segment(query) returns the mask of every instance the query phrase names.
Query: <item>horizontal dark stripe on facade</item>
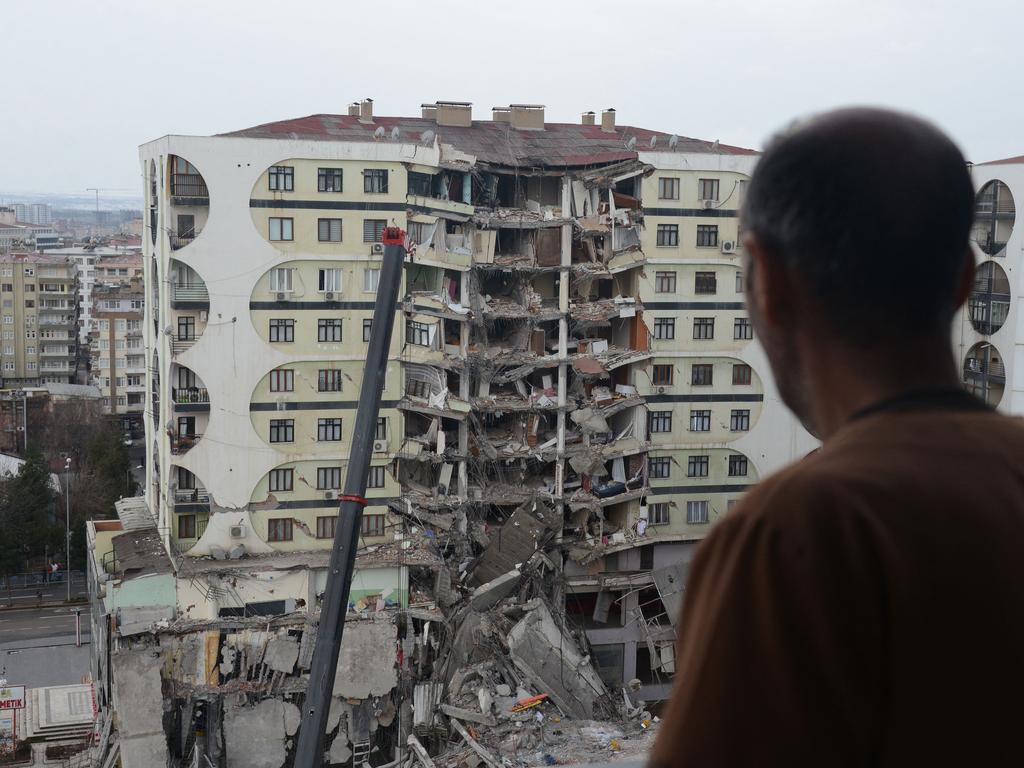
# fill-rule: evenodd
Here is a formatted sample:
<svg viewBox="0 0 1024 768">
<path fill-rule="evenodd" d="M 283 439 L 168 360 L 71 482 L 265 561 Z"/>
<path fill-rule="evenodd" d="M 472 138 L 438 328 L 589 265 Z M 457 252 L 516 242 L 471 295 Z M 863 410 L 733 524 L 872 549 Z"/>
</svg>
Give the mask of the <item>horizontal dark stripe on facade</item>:
<svg viewBox="0 0 1024 768">
<path fill-rule="evenodd" d="M 678 486 L 652 486 L 649 495 L 695 495 L 713 493 L 721 493 L 744 492 L 753 487 L 752 483 L 745 484 L 696 485 Z"/>
<path fill-rule="evenodd" d="M 700 301 L 684 302 L 662 301 L 648 301 L 644 300 L 643 305 L 645 311 L 654 310 L 684 310 L 695 309 L 718 310 L 744 310 L 746 305 L 742 302 L 720 302 Z"/>
<path fill-rule="evenodd" d="M 175 413 L 204 413 L 210 411 L 210 403 L 176 403 L 172 406 Z"/>
<path fill-rule="evenodd" d="M 296 310 L 300 311 L 317 310 L 364 310 L 373 311 L 376 303 L 372 301 L 333 301 L 323 300 L 321 301 L 250 301 L 249 310 L 278 310 L 289 311 Z M 401 304 L 396 304 L 396 312 L 402 309 Z"/>
<path fill-rule="evenodd" d="M 207 513 L 210 511 L 210 503 L 174 503 L 174 512 L 177 514 L 184 514 Z"/>
<path fill-rule="evenodd" d="M 309 410 L 354 410 L 358 405 L 358 400 L 344 401 L 285 401 L 280 403 L 272 402 L 259 402 L 250 404 L 250 412 L 298 411 Z M 381 400 L 380 408 L 395 408 L 399 400 Z"/>
<path fill-rule="evenodd" d="M 645 216 L 686 217 L 719 218 L 734 218 L 738 216 L 738 211 L 734 209 L 702 208 L 697 209 L 685 208 L 675 208 L 645 207 L 642 209 Z"/>
<path fill-rule="evenodd" d="M 726 402 L 763 402 L 763 394 L 748 393 L 746 394 L 663 394 L 645 396 L 648 404 L 657 403 L 703 403 Z"/>
<path fill-rule="evenodd" d="M 370 202 L 323 200 L 250 199 L 250 208 L 273 209 L 345 210 L 374 212 L 372 211 L 390 212 L 407 210 L 410 206 L 405 203 Z"/>
<path fill-rule="evenodd" d="M 336 510 L 340 507 L 340 501 L 333 501 L 325 499 L 313 499 L 311 500 L 293 500 L 279 501 L 275 508 L 263 510 L 269 513 L 284 510 L 317 509 Z M 367 498 L 367 507 L 382 507 L 387 505 L 390 501 L 398 499 L 387 498 Z"/>
<path fill-rule="evenodd" d="M 171 304 L 171 308 L 175 310 L 208 310 L 210 305 L 209 301 L 188 301 L 172 300 Z"/>
</svg>

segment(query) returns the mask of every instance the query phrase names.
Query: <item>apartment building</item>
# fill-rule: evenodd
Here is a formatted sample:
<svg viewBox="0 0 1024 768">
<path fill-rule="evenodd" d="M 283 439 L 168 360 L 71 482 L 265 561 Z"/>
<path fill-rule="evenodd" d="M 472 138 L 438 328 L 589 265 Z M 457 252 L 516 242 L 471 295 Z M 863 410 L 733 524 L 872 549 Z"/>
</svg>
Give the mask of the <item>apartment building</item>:
<svg viewBox="0 0 1024 768">
<path fill-rule="evenodd" d="M 75 332 L 77 316 L 76 272 L 74 263 L 65 258 L 38 253 L 0 254 L 0 367 L 4 388 L 33 387 L 51 383 L 76 383 L 78 341 Z"/>
<path fill-rule="evenodd" d="M 90 351 L 92 383 L 100 389 L 105 413 L 120 417 L 126 430 L 141 430 L 145 399 L 145 352 L 143 340 L 143 318 L 144 290 L 141 276 L 126 284 L 104 284 L 95 286 L 92 297 L 94 302 L 93 329 L 90 334 Z M 106 269 L 121 269 L 115 266 Z"/>
<path fill-rule="evenodd" d="M 15 203 L 11 206 L 14 210 L 17 220 L 29 224 L 49 226 L 53 224 L 53 220 L 52 209 L 50 205 L 42 203 L 33 203 L 29 204 L 21 203 Z"/>
<path fill-rule="evenodd" d="M 672 670 L 671 639 L 687 565 L 695 545 L 759 477 L 814 447 L 780 403 L 745 312 L 736 215 L 757 153 L 728 145 L 618 124 L 615 110 L 584 114 L 578 124 L 546 123 L 543 105 L 495 107 L 489 120 L 475 120 L 467 102 L 424 104 L 419 117 L 378 117 L 368 99 L 340 115 L 315 115 L 211 137 L 168 136 L 141 146 L 147 212 L 145 232 L 148 503 L 172 553 L 183 558 L 275 556 L 329 550 L 352 429 L 382 252 L 381 230 L 393 222 L 409 232 L 410 242 L 368 486 L 362 544 L 368 548 L 429 532 L 446 561 L 428 590 L 439 601 L 539 560 L 563 575 L 552 581 L 552 599 L 584 627 L 609 685 L 640 678 L 647 700 L 665 695 Z"/>
<path fill-rule="evenodd" d="M 52 255 L 68 257 L 74 261 L 78 270 L 79 320 L 79 339 L 84 344 L 88 344 L 90 334 L 93 329 L 94 289 L 97 285 L 112 285 L 127 284 L 136 279 L 141 280 L 143 273 L 141 247 L 102 246 L 91 244 L 81 244 L 63 248 L 58 248 L 47 251 Z"/>
</svg>

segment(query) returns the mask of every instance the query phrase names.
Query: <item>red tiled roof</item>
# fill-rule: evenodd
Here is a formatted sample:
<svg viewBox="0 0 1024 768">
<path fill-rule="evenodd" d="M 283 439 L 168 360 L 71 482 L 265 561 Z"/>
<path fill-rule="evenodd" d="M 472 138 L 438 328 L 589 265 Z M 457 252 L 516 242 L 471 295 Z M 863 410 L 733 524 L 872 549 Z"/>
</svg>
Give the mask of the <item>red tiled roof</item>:
<svg viewBox="0 0 1024 768">
<path fill-rule="evenodd" d="M 1015 164 L 1024 164 L 1024 155 L 1016 156 L 977 164 L 980 165 L 992 165 Z"/>
<path fill-rule="evenodd" d="M 651 150 L 651 140 L 655 140 L 654 150 L 682 152 L 715 152 L 732 155 L 756 155 L 758 151 L 728 145 L 680 136 L 673 150 L 669 148 L 670 134 L 629 126 L 617 126 L 614 133 L 603 131 L 600 126 L 564 123 L 546 123 L 544 130 L 519 130 L 504 122 L 474 121 L 471 127 L 438 126 L 434 120 L 411 117 L 374 117 L 373 123 L 362 123 L 357 116 L 321 114 L 264 124 L 220 135 L 230 137 L 335 141 L 373 141 L 375 131 L 382 126 L 385 131 L 384 142 L 391 141 L 391 131 L 397 127 L 402 141 L 420 141 L 427 131 L 433 131 L 441 141 L 486 163 L 517 166 L 579 166 L 610 163 L 635 158 L 637 151 Z M 636 142 L 634 150 L 627 149 L 627 144 L 635 136 Z"/>
</svg>

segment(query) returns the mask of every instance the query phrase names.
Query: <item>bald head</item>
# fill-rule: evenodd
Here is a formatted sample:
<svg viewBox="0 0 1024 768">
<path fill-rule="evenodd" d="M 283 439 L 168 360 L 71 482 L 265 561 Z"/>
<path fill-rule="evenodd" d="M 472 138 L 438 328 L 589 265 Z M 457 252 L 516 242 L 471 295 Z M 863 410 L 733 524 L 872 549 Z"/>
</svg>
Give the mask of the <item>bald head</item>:
<svg viewBox="0 0 1024 768">
<path fill-rule="evenodd" d="M 848 109 L 828 113 L 799 124 L 776 137 L 765 151 L 751 180 L 742 213 L 743 230 L 756 238 L 770 258 L 794 273 L 819 305 L 837 340 L 860 347 L 898 336 L 913 337 L 947 332 L 956 307 L 957 282 L 970 255 L 968 241 L 973 215 L 973 188 L 964 158 L 952 141 L 934 126 L 915 117 L 878 109 Z"/>
</svg>

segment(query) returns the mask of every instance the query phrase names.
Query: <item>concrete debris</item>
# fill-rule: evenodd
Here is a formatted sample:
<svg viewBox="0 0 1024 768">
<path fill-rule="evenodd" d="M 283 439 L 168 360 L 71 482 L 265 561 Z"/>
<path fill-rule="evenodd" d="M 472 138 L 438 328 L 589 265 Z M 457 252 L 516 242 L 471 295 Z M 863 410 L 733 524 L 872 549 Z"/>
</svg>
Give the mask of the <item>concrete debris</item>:
<svg viewBox="0 0 1024 768">
<path fill-rule="evenodd" d="M 284 764 L 286 758 L 285 741 L 286 732 L 284 706 L 280 699 L 263 699 L 253 707 L 245 704 L 225 708 L 223 726 L 228 768 L 277 768 Z"/>
</svg>

